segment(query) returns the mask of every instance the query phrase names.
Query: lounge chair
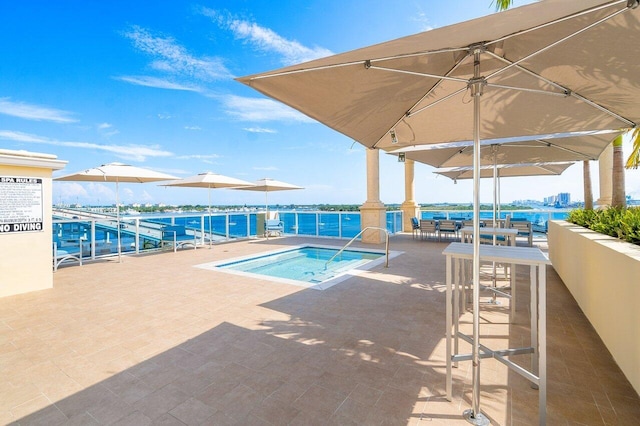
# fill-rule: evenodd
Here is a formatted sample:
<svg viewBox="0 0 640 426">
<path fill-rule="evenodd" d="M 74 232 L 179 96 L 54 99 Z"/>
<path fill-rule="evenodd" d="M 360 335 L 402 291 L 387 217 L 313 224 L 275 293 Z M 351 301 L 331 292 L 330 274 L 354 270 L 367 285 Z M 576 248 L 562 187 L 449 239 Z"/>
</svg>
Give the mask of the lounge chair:
<svg viewBox="0 0 640 426">
<path fill-rule="evenodd" d="M 58 267 L 64 262 L 75 261 L 82 265 L 82 240 L 78 240 L 78 247 L 72 246 L 72 245 L 61 248 L 57 245 L 60 243 L 53 242 L 53 270 L 57 271 Z"/>
<path fill-rule="evenodd" d="M 194 231 L 194 235 L 187 234 L 185 226 L 177 225 L 171 225 L 162 227 L 161 247 L 162 249 L 166 245 L 172 245 L 175 253 L 178 248 L 182 248 L 186 245 L 192 245 L 195 250 L 197 246 L 197 237 Z"/>
<path fill-rule="evenodd" d="M 281 236 L 284 231 L 284 225 L 282 221 L 278 219 L 267 219 L 265 222 L 265 237 L 274 236 Z"/>
</svg>

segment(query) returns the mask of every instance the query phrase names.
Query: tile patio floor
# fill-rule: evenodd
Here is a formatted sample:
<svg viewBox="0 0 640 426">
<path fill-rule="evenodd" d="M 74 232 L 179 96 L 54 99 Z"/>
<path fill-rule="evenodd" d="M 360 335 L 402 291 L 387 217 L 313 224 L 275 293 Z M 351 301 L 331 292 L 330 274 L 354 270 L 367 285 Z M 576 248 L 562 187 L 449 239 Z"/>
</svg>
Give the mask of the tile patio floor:
<svg viewBox="0 0 640 426">
<path fill-rule="evenodd" d="M 470 406 L 470 363 L 462 363 L 454 372 L 454 401 L 445 401 L 444 257 L 440 254 L 447 243 L 421 241 L 404 234 L 391 237 L 391 248 L 405 253 L 391 260 L 389 268 L 380 267 L 321 291 L 195 268 L 200 264 L 315 240 L 304 238 L 284 238 L 228 243 L 200 249 L 123 258 L 122 264 L 112 261 L 59 268 L 54 289 L 0 299 L 0 424 L 85 425 L 111 424 L 122 425 L 316 425 L 332 424 L 347 425 L 466 425 L 460 414 Z M 554 271 L 548 267 L 548 425 L 637 425 L 640 418 L 640 400 Z M 495 360 L 482 360 L 481 410 L 496 425 L 537 425 L 538 396 L 525 380 Z M 483 307 L 482 341 L 490 346 L 520 345 L 528 339 L 527 297 L 519 297 L 517 325 L 508 326 L 507 304 Z M 316 243 L 340 246 L 345 241 L 320 239 Z M 521 287 L 527 283 L 527 270 L 521 270 Z M 468 328 L 469 313 L 462 318 Z"/>
</svg>

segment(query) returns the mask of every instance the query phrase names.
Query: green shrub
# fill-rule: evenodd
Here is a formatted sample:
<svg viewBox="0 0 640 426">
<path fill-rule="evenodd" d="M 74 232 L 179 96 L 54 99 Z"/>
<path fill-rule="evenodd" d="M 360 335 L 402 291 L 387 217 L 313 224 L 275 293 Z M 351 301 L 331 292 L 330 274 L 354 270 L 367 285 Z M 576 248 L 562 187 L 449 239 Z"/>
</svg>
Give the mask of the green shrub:
<svg viewBox="0 0 640 426">
<path fill-rule="evenodd" d="M 576 209 L 571 211 L 567 217 L 567 221 L 603 234 L 618 238 L 631 243 L 640 245 L 640 208 L 618 208 L 611 207 L 601 210 L 592 210 Z"/>
</svg>

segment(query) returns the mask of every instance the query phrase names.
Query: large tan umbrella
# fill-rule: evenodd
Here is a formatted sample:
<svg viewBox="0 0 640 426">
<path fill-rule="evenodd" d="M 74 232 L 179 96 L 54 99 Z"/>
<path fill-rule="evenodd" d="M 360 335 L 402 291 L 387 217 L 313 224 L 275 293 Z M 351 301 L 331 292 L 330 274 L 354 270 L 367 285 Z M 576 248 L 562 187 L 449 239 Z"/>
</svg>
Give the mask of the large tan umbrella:
<svg viewBox="0 0 640 426">
<path fill-rule="evenodd" d="M 556 163 L 546 162 L 540 163 L 502 164 L 496 166 L 498 178 L 507 177 L 542 176 L 556 176 L 560 175 L 569 167 L 575 163 L 571 162 L 558 162 Z M 473 167 L 470 166 L 466 167 L 462 167 L 444 168 L 436 169 L 433 173 L 447 177 L 453 180 L 458 180 L 473 179 Z M 494 175 L 494 166 L 482 166 L 480 172 L 480 178 L 492 178 Z"/>
<path fill-rule="evenodd" d="M 75 173 L 54 178 L 57 181 L 76 181 L 111 182 L 115 182 L 116 186 L 116 199 L 118 259 L 121 262 L 121 246 L 120 242 L 121 238 L 119 206 L 119 183 L 146 183 L 167 180 L 173 180 L 178 179 L 177 177 L 148 169 L 115 162 L 102 165 L 98 167 L 88 169 Z"/>
<path fill-rule="evenodd" d="M 493 205 L 493 212 L 494 228 L 496 225 L 496 220 L 500 215 L 500 178 L 509 177 L 542 176 L 559 176 L 569 167 L 575 163 L 571 162 L 559 162 L 555 163 L 547 162 L 535 163 L 503 164 L 491 166 L 481 166 L 480 171 L 480 178 L 494 178 Z M 435 170 L 433 173 L 447 177 L 455 181 L 460 180 L 473 179 L 473 166 L 465 167 L 441 168 Z"/>
<path fill-rule="evenodd" d="M 586 161 L 597 160 L 604 150 L 622 131 L 616 130 L 609 131 L 577 132 L 568 134 L 550 135 L 542 135 L 534 139 L 528 137 L 480 140 L 480 166 L 492 166 L 496 164 L 513 164 L 528 163 Z M 473 141 L 463 141 L 450 143 L 417 145 L 406 146 L 389 151 L 389 154 L 397 155 L 402 154 L 408 159 L 438 168 L 447 167 L 467 167 L 473 165 L 474 145 Z"/>
<path fill-rule="evenodd" d="M 253 184 L 247 181 L 246 181 L 223 175 L 210 172 L 205 172 L 179 180 L 163 184 L 161 186 L 189 187 L 202 188 L 208 188 L 209 222 L 209 242 L 210 242 L 209 246 L 211 249 L 212 241 L 211 205 L 211 189 L 220 188 L 251 187 Z"/>
<path fill-rule="evenodd" d="M 262 178 L 253 183 L 251 186 L 234 188 L 240 190 L 260 191 L 265 193 L 265 209 L 268 217 L 268 192 L 278 191 L 291 190 L 305 189 L 299 186 L 284 182 L 269 178 Z"/>
<path fill-rule="evenodd" d="M 473 336 L 472 353 L 473 382 L 472 409 L 465 412 L 465 418 L 477 424 L 489 423 L 479 409 L 480 354 L 479 333 L 479 193 L 480 139 L 488 139 L 591 130 L 605 130 L 635 127 L 640 120 L 640 46 L 637 40 L 640 23 L 638 0 L 546 0 L 496 14 L 317 60 L 239 79 L 243 83 L 300 111 L 366 146 L 389 150 L 398 145 L 427 144 L 474 140 Z M 546 411 L 540 406 L 540 421 L 545 422 Z"/>
</svg>

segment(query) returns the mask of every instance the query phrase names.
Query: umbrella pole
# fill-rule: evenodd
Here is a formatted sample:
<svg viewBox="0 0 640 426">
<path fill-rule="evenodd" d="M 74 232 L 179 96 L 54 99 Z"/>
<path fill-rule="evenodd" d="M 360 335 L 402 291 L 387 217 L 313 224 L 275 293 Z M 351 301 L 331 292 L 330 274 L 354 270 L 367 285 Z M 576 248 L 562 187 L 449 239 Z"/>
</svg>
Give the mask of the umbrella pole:
<svg viewBox="0 0 640 426">
<path fill-rule="evenodd" d="M 120 226 L 119 203 L 119 183 L 117 179 L 116 180 L 116 203 L 117 225 L 117 243 L 118 261 L 121 262 L 121 235 Z"/>
<path fill-rule="evenodd" d="M 209 210 L 208 208 L 209 217 L 208 222 L 209 220 L 209 249 L 213 248 L 212 247 L 212 229 L 211 208 L 211 186 L 209 186 L 208 189 L 208 196 Z"/>
<path fill-rule="evenodd" d="M 480 202 L 479 195 L 480 181 L 480 98 L 485 81 L 480 75 L 480 55 L 483 49 L 479 46 L 473 48 L 474 60 L 474 78 L 470 80 L 468 86 L 473 97 L 474 115 L 473 183 L 474 189 L 473 199 L 474 203 L 473 214 L 473 308 L 473 333 L 472 356 L 472 408 L 464 411 L 463 416 L 469 423 L 476 425 L 490 425 L 489 419 L 480 412 L 480 388 L 479 326 L 480 268 L 480 233 L 479 224 Z"/>
</svg>

